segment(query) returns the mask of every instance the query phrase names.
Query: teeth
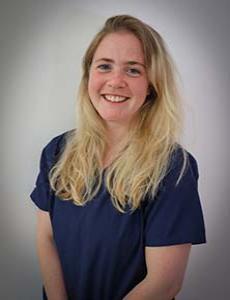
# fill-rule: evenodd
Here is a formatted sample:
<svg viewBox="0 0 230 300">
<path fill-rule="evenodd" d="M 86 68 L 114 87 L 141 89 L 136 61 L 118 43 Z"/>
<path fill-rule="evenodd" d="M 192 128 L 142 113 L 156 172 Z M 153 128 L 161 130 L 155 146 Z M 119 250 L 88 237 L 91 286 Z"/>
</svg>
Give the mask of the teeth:
<svg viewBox="0 0 230 300">
<path fill-rule="evenodd" d="M 104 95 L 105 99 L 112 102 L 121 102 L 127 99 L 127 97 L 118 96 L 110 95 Z"/>
</svg>

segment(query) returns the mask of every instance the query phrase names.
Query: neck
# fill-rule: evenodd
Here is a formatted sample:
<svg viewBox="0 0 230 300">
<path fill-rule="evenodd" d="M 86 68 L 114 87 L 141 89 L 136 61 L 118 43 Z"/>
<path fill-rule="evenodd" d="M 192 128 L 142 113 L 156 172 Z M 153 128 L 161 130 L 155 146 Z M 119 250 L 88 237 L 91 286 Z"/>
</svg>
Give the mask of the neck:
<svg viewBox="0 0 230 300">
<path fill-rule="evenodd" d="M 107 124 L 107 141 L 108 143 L 106 151 L 104 154 L 103 163 L 103 167 L 105 167 L 109 166 L 119 153 L 126 144 L 127 144 L 128 140 L 128 136 L 129 132 L 127 126 L 123 126 L 119 124 L 113 124 L 112 127 L 110 123 L 109 127 Z"/>
<path fill-rule="evenodd" d="M 107 124 L 107 134 L 108 146 L 111 147 L 115 147 L 124 142 L 127 141 L 128 137 L 129 129 L 127 125 L 128 124 L 124 125 L 115 123 L 111 123 Z"/>
</svg>

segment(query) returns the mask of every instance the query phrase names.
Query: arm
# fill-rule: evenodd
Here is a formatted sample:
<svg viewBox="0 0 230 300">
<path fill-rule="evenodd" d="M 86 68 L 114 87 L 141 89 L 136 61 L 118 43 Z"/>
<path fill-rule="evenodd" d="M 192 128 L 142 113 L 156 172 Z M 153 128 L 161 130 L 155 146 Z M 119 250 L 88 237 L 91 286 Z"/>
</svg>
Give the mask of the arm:
<svg viewBox="0 0 230 300">
<path fill-rule="evenodd" d="M 39 259 L 40 267 L 44 284 L 48 299 L 51 300 L 67 300 L 67 294 L 65 289 L 62 271 L 60 262 L 56 248 L 53 238 L 53 234 L 50 220 L 49 213 L 39 209 L 37 213 L 37 232 L 36 237 L 37 251 Z"/>
<path fill-rule="evenodd" d="M 145 247 L 145 253 L 147 269 L 147 275 L 143 281 L 142 281 L 132 290 L 129 293 L 123 300 L 169 300 L 173 299 L 180 290 L 182 286 L 184 276 L 188 260 L 189 254 L 191 248 L 191 244 L 182 244 L 178 245 L 159 247 Z"/>
</svg>

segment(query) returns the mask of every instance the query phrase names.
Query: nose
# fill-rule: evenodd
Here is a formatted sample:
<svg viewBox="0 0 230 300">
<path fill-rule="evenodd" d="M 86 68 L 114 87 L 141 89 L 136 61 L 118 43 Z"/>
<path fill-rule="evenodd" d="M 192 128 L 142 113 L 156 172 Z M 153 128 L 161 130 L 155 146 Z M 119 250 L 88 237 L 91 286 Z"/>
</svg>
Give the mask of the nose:
<svg viewBox="0 0 230 300">
<path fill-rule="evenodd" d="M 126 87 L 126 82 L 124 76 L 121 71 L 114 71 L 111 75 L 107 82 L 107 86 L 114 89 L 118 89 Z"/>
</svg>

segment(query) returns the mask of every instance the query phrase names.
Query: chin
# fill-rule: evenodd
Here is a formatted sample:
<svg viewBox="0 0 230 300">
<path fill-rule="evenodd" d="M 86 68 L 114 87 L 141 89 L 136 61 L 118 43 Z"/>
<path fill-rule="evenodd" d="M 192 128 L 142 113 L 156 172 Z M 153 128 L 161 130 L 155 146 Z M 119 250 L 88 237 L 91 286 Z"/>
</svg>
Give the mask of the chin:
<svg viewBox="0 0 230 300">
<path fill-rule="evenodd" d="M 100 115 L 102 119 L 106 122 L 119 122 L 124 123 L 125 120 L 123 118 L 121 119 L 120 117 L 116 116 L 106 116 Z"/>
<path fill-rule="evenodd" d="M 122 121 L 122 119 L 125 119 L 123 118 L 121 119 L 121 116 L 116 114 L 106 114 L 100 113 L 101 118 L 106 121 Z"/>
</svg>

